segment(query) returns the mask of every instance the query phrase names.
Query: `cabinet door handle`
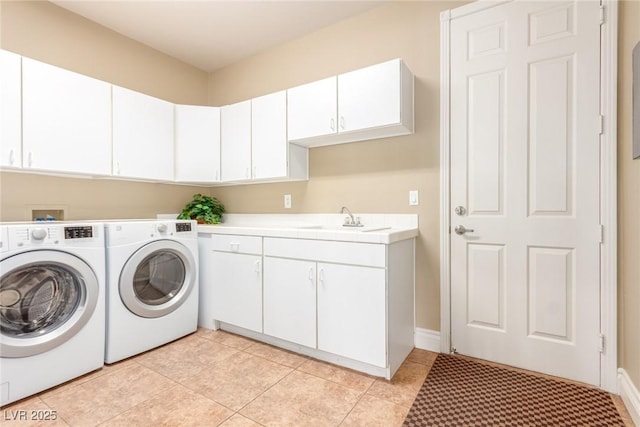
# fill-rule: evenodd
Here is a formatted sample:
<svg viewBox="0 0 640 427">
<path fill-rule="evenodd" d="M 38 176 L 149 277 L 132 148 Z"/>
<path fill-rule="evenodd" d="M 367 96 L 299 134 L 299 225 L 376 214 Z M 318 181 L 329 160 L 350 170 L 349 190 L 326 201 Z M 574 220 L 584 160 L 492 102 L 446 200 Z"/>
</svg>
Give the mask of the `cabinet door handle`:
<svg viewBox="0 0 640 427">
<path fill-rule="evenodd" d="M 335 120 L 336 119 L 332 118 L 330 120 L 330 127 L 332 131 L 335 131 Z"/>
<path fill-rule="evenodd" d="M 260 262 L 259 260 L 255 262 L 255 272 L 259 275 L 260 275 L 261 269 L 261 260 Z"/>
<path fill-rule="evenodd" d="M 216 170 L 215 177 L 215 181 L 219 181 L 219 170 Z"/>
<path fill-rule="evenodd" d="M 314 271 L 313 267 L 310 267 L 308 273 L 308 279 L 313 285 L 314 279 Z"/>
<path fill-rule="evenodd" d="M 345 123 L 344 118 L 342 115 L 340 118 L 340 129 L 344 130 L 345 128 Z"/>
<path fill-rule="evenodd" d="M 32 157 L 32 152 L 29 152 L 28 155 L 28 166 L 30 167 L 32 166 L 33 156 Z"/>
<path fill-rule="evenodd" d="M 119 175 L 120 175 L 120 166 L 119 162 L 116 162 L 116 174 Z"/>
<path fill-rule="evenodd" d="M 249 169 L 247 166 L 245 173 L 245 177 L 248 179 L 250 177 L 249 173 Z"/>
<path fill-rule="evenodd" d="M 9 164 L 12 165 L 13 165 L 15 160 L 14 155 L 14 150 L 12 149 L 10 150 L 9 159 Z"/>
<path fill-rule="evenodd" d="M 320 283 L 324 283 L 325 278 L 324 275 L 324 269 L 320 269 L 319 274 L 319 279 Z"/>
</svg>

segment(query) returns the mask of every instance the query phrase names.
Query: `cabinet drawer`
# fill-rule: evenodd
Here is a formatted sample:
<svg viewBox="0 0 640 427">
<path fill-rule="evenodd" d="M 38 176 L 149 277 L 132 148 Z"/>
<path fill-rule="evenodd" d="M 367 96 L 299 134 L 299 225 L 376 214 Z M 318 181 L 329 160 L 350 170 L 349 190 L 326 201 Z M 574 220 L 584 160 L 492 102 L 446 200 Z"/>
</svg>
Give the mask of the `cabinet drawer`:
<svg viewBox="0 0 640 427">
<path fill-rule="evenodd" d="M 238 253 L 262 255 L 262 237 L 254 236 L 230 235 L 221 235 L 215 234 L 212 238 L 211 247 L 214 251 L 218 251 Z"/>
<path fill-rule="evenodd" d="M 386 254 L 385 245 L 381 244 L 354 243 L 350 242 L 328 241 L 297 239 L 275 238 L 264 238 L 264 255 L 268 256 L 317 261 L 344 264 L 378 267 L 384 268 L 386 264 Z"/>
</svg>

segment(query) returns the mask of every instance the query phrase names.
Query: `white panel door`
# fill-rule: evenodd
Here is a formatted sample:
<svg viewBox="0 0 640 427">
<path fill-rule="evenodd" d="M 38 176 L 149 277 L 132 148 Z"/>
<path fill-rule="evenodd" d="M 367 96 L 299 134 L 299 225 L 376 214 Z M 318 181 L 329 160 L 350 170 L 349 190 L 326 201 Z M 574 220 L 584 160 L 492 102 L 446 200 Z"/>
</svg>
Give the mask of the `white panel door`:
<svg viewBox="0 0 640 427">
<path fill-rule="evenodd" d="M 386 269 L 322 263 L 318 263 L 317 309 L 318 317 L 318 349 L 381 367 L 386 367 Z"/>
<path fill-rule="evenodd" d="M 264 257 L 264 309 L 264 333 L 282 339 L 316 349 L 316 262 Z"/>
<path fill-rule="evenodd" d="M 459 353 L 598 385 L 600 378 L 599 327 L 600 288 L 599 163 L 599 2 L 574 1 L 566 2 L 513 2 L 451 20 L 451 304 L 452 346 Z"/>
<path fill-rule="evenodd" d="M 216 107 L 183 105 L 175 105 L 175 180 L 181 182 L 198 182 L 203 183 L 216 182 L 220 181 L 220 108 Z"/>
<path fill-rule="evenodd" d="M 21 88 L 21 56 L 5 50 L 0 50 L 0 166 L 15 167 L 22 167 L 22 154 L 21 150 L 22 138 L 22 122 L 21 113 L 22 109 Z"/>
<path fill-rule="evenodd" d="M 166 181 L 174 181 L 174 104 L 166 101 L 120 87 L 113 86 L 113 163 L 114 175 L 124 177 Z"/>
<path fill-rule="evenodd" d="M 251 141 L 252 175 L 253 179 L 263 179 L 283 177 L 288 175 L 287 107 L 286 98 L 286 90 L 260 97 L 251 100 Z"/>
<path fill-rule="evenodd" d="M 23 168 L 95 175 L 111 175 L 111 85 L 105 82 L 26 58 L 22 59 L 22 84 Z"/>
<path fill-rule="evenodd" d="M 238 181 L 251 179 L 251 99 L 234 104 L 221 107 L 221 175 L 222 181 Z"/>
<path fill-rule="evenodd" d="M 216 297 L 211 299 L 211 313 L 216 320 L 261 333 L 262 329 L 262 275 L 261 256 L 213 251 L 209 259 L 209 269 L 215 272 L 215 277 L 206 285 L 211 287 L 209 294 Z"/>
<path fill-rule="evenodd" d="M 338 132 L 345 132 L 390 125 L 399 123 L 401 119 L 400 115 L 401 109 L 401 63 L 399 59 L 390 61 L 342 74 L 338 76 Z"/>
<path fill-rule="evenodd" d="M 288 110 L 288 139 L 292 141 L 337 133 L 337 77 L 333 76 L 293 88 L 287 90 Z"/>
</svg>

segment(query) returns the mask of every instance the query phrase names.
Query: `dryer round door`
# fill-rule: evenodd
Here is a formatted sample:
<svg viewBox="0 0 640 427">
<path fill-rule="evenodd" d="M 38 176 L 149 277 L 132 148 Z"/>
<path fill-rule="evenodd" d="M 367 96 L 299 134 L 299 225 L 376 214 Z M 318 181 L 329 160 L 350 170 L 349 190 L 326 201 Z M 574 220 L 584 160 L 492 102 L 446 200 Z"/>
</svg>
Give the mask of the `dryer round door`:
<svg viewBox="0 0 640 427">
<path fill-rule="evenodd" d="M 196 278 L 196 266 L 195 261 L 189 249 L 177 242 L 170 240 L 160 240 L 149 243 L 137 250 L 126 262 L 120 276 L 119 289 L 122 302 L 131 312 L 141 317 L 152 318 L 162 317 L 178 309 L 189 296 L 193 289 Z"/>
<path fill-rule="evenodd" d="M 78 257 L 65 252 L 50 250 L 38 250 L 18 254 L 0 261 L 0 357 L 25 357 L 39 354 L 59 346 L 75 335 L 88 321 L 94 313 L 100 292 L 98 278 L 89 265 Z"/>
</svg>

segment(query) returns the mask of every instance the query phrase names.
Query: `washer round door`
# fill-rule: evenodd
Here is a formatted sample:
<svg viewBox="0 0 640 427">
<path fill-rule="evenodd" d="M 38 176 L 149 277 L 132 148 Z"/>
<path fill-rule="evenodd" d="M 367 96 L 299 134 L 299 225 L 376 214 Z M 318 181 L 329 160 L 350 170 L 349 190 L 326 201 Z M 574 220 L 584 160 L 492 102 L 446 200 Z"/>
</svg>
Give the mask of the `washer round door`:
<svg viewBox="0 0 640 427">
<path fill-rule="evenodd" d="M 133 313 L 141 317 L 152 318 L 162 317 L 178 309 L 190 295 L 196 279 L 196 264 L 191 252 L 184 246 L 177 242 L 170 240 L 159 240 L 148 244 L 137 250 L 126 262 L 120 276 L 119 289 L 122 302 Z"/>
<path fill-rule="evenodd" d="M 100 292 L 98 278 L 89 265 L 81 259 L 69 253 L 51 250 L 38 250 L 18 254 L 0 261 L 0 357 L 25 357 L 39 354 L 57 347 L 71 338 L 85 325 L 94 313 Z"/>
</svg>

